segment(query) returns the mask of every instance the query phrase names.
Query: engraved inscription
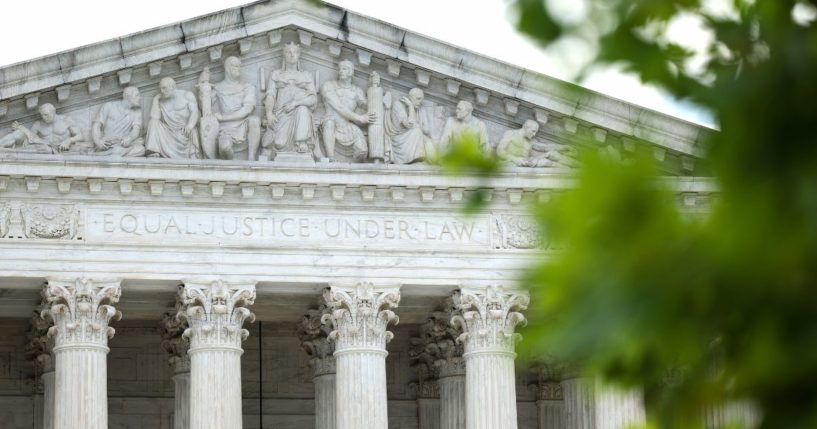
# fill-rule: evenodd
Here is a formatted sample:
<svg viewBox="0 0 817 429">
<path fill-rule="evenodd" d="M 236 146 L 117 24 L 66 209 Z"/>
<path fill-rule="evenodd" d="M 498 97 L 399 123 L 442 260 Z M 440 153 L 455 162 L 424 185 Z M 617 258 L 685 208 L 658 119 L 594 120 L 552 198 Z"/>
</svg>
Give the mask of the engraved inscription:
<svg viewBox="0 0 817 429">
<path fill-rule="evenodd" d="M 431 248 L 442 245 L 490 248 L 490 222 L 488 216 L 463 219 L 453 216 L 379 215 L 360 213 L 326 214 L 304 213 L 281 213 L 218 211 L 176 211 L 172 213 L 153 210 L 92 209 L 88 211 L 86 240 L 90 242 L 113 242 L 124 240 L 130 243 L 153 244 L 174 240 L 179 244 L 235 244 L 245 246 L 270 246 L 307 244 L 312 247 L 357 245 L 390 247 L 426 244 Z"/>
</svg>

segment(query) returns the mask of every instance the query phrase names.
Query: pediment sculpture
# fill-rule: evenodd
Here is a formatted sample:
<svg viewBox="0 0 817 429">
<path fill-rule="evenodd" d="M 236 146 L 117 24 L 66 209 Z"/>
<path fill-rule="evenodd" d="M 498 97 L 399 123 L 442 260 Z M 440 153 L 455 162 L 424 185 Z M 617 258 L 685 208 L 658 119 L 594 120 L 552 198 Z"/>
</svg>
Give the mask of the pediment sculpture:
<svg viewBox="0 0 817 429">
<path fill-rule="evenodd" d="M 203 159 L 244 160 L 266 162 L 278 159 L 294 159 L 323 162 L 410 164 L 428 162 L 445 150 L 458 138 L 467 134 L 475 136 L 484 152 L 514 166 L 572 168 L 579 166 L 572 146 L 542 142 L 537 138 L 539 123 L 528 119 L 519 129 L 508 129 L 499 142 L 491 141 L 485 121 L 477 117 L 473 102 L 461 100 L 452 108 L 455 113 L 439 125 L 436 133 L 430 129 L 428 111 L 423 112 L 426 94 L 420 87 L 409 88 L 407 94 L 385 87 L 378 71 L 368 72 L 368 86 L 359 86 L 355 80 L 356 64 L 345 58 L 336 62 L 336 75 L 320 83 L 318 72 L 304 69 L 301 59 L 302 46 L 294 41 L 284 45 L 281 66 L 262 62 L 258 68 L 260 89 L 242 77 L 242 59 L 231 55 L 223 61 L 223 79 L 213 84 L 209 65 L 204 67 L 195 86 L 189 90 L 177 87 L 176 77 L 166 76 L 158 81 L 158 93 L 144 97 L 136 85 L 125 86 L 120 99 L 102 103 L 87 130 L 49 103 L 38 106 L 39 117 L 29 128 L 15 121 L 6 135 L 0 139 L 0 151 L 60 155 L 88 155 L 104 157 L 154 157 L 180 159 Z"/>
</svg>

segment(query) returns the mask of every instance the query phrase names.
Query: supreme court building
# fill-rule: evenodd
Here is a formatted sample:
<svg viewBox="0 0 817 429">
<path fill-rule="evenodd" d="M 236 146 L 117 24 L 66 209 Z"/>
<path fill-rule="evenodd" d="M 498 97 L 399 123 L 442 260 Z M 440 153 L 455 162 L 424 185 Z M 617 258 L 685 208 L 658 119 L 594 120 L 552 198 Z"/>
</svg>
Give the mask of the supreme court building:
<svg viewBox="0 0 817 429">
<path fill-rule="evenodd" d="M 550 243 L 526 214 L 529 201 L 548 201 L 573 185 L 577 140 L 625 163 L 637 149 L 648 149 L 659 163 L 681 206 L 690 213 L 707 212 L 714 187 L 701 171 L 702 144 L 710 130 L 506 64 L 338 7 L 301 0 L 263 1 L 0 69 L 0 429 L 250 429 L 451 429 L 618 428 L 645 420 L 638 393 L 601 389 L 581 374 L 546 365 L 519 365 L 514 349 L 530 296 L 517 279 L 522 268 L 549 251 Z M 466 132 L 508 165 L 489 185 L 477 178 L 445 175 L 426 161 Z M 491 202 L 472 217 L 462 216 L 462 203 L 483 187 Z"/>
</svg>

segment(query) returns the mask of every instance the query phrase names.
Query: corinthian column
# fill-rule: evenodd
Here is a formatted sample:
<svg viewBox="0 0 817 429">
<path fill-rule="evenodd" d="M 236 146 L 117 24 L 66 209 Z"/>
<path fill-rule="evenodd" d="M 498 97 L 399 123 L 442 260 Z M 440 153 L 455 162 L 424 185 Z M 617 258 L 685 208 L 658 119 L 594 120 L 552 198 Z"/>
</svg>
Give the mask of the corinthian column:
<svg viewBox="0 0 817 429">
<path fill-rule="evenodd" d="M 515 345 L 519 338 L 519 334 L 514 333 L 515 327 L 526 320 L 518 311 L 526 309 L 530 299 L 527 294 L 507 293 L 496 285 L 482 290 L 463 289 L 455 295 L 454 301 L 460 313 L 452 318 L 452 324 L 463 329 L 464 333 L 460 337 L 465 344 L 466 386 L 466 429 L 517 429 L 515 369 L 514 365 L 515 353 Z"/>
<path fill-rule="evenodd" d="M 412 365 L 417 371 L 417 382 L 410 385 L 416 389 L 419 423 L 419 429 L 440 429 L 440 394 L 438 382 L 438 369 L 435 363 L 439 354 L 436 345 L 439 332 L 433 316 L 424 324 L 420 325 L 418 336 L 410 338 L 409 358 L 413 361 Z"/>
<path fill-rule="evenodd" d="M 188 352 L 190 359 L 190 427 L 197 429 L 242 429 L 241 356 L 243 352 L 242 343 L 250 334 L 242 326 L 245 320 L 254 321 L 254 316 L 247 306 L 252 305 L 256 295 L 254 283 L 229 284 L 220 280 L 209 283 L 186 282 L 184 286 L 183 307 L 179 315 L 188 321 L 189 326 L 183 334 L 191 343 Z"/>
<path fill-rule="evenodd" d="M 333 329 L 329 337 L 335 343 L 336 377 L 336 429 L 388 429 L 386 370 L 385 361 L 387 354 L 386 345 L 394 336 L 387 329 L 388 323 L 397 323 L 398 317 L 389 309 L 397 307 L 400 299 L 399 288 L 376 288 L 369 284 L 359 284 L 351 287 L 333 285 L 325 291 L 324 298 L 331 312 L 323 316 L 323 323 L 330 322 Z"/>
<path fill-rule="evenodd" d="M 309 364 L 313 372 L 313 381 L 315 392 L 315 429 L 335 429 L 336 423 L 335 391 L 336 387 L 336 369 L 334 355 L 334 344 L 328 339 L 329 331 L 327 327 L 322 324 L 322 317 L 326 312 L 326 306 L 316 310 L 309 310 L 302 320 L 299 326 L 299 334 L 303 348 L 309 356 Z"/>
<path fill-rule="evenodd" d="M 565 367 L 554 358 L 547 356 L 536 360 L 531 367 L 537 375 L 537 383 L 532 386 L 535 387 L 537 399 L 536 403 L 538 414 L 539 429 L 562 429 L 564 426 L 564 398 L 562 385 L 559 380 L 564 377 Z"/>
<path fill-rule="evenodd" d="M 173 429 L 190 429 L 190 359 L 188 354 L 189 342 L 183 336 L 184 331 L 189 327 L 184 319 L 179 317 L 179 313 L 182 308 L 182 304 L 184 297 L 184 287 L 180 285 L 178 292 L 176 310 L 163 315 L 162 328 L 162 346 L 169 355 L 169 363 L 174 369 L 174 404 Z"/>
<path fill-rule="evenodd" d="M 106 429 L 108 425 L 107 380 L 107 369 L 108 339 L 113 337 L 115 330 L 107 325 L 113 317 L 121 318 L 121 314 L 113 306 L 120 298 L 121 290 L 119 281 L 99 281 L 87 279 L 61 280 L 50 278 L 44 292 L 50 308 L 43 312 L 53 319 L 55 326 L 49 329 L 49 335 L 55 337 L 54 355 L 56 367 L 54 429 Z"/>
</svg>

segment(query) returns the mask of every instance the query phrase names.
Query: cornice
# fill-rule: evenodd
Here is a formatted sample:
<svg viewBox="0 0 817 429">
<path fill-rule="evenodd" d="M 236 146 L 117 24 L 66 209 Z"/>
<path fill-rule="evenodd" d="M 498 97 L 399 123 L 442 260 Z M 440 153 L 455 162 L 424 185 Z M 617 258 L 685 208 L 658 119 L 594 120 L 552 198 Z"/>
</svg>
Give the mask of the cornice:
<svg viewBox="0 0 817 429">
<path fill-rule="evenodd" d="M 161 74 L 162 64 L 177 63 L 180 71 L 190 67 L 192 54 L 206 52 L 213 61 L 220 58 L 224 45 L 237 43 L 242 54 L 264 44 L 272 47 L 280 41 L 282 29 L 297 29 L 301 44 L 308 46 L 316 39 L 325 40 L 331 51 L 340 52 L 340 45 L 357 55 L 359 62 L 365 64 L 376 58 L 389 64 L 390 72 L 400 73 L 401 67 L 414 69 L 419 85 L 427 84 L 431 78 L 453 82 L 452 88 L 469 88 L 477 92 L 477 104 L 487 104 L 490 98 L 502 103 L 509 112 L 528 108 L 540 123 L 556 122 L 569 134 L 597 130 L 618 134 L 625 138 L 643 139 L 657 146 L 656 158 L 663 158 L 667 149 L 687 157 L 700 158 L 703 154 L 702 144 L 713 130 L 631 104 L 549 77 L 483 56 L 329 4 L 319 7 L 305 0 L 258 1 L 257 2 L 130 35 L 0 68 L 0 118 L 15 101 L 36 106 L 37 97 L 55 91 L 59 100 L 67 99 L 73 87 L 93 93 L 98 90 L 102 78 L 112 76 L 122 84 L 129 83 L 133 76 L 143 73 L 153 77 Z"/>
</svg>

